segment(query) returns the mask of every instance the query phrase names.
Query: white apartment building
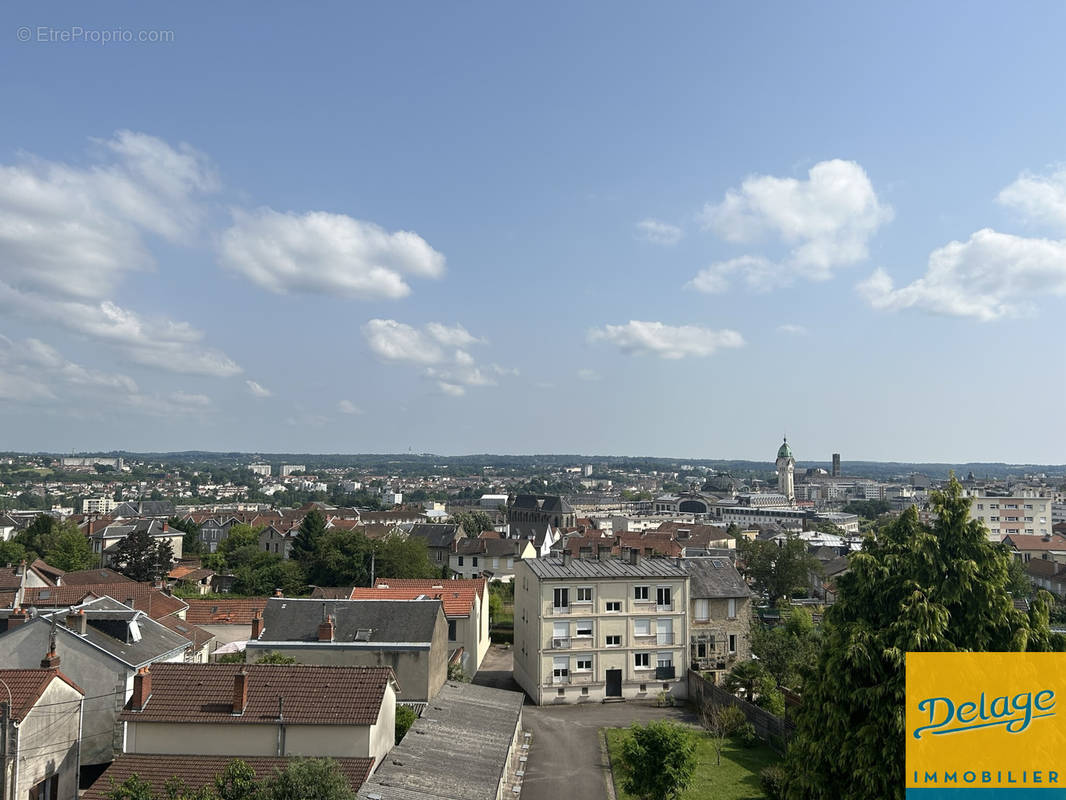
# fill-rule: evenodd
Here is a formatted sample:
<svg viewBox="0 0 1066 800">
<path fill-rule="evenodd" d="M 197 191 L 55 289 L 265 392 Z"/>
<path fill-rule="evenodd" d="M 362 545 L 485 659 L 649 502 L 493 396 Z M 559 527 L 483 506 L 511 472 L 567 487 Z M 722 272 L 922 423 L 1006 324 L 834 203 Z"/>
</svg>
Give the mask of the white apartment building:
<svg viewBox="0 0 1066 800">
<path fill-rule="evenodd" d="M 249 464 L 249 470 L 253 473 L 265 477 L 271 477 L 271 466 L 268 464 L 263 464 L 257 463 L 255 464 Z"/>
<path fill-rule="evenodd" d="M 983 490 L 973 490 L 970 514 L 971 518 L 981 520 L 988 529 L 990 539 L 997 542 L 1007 535 L 1027 535 L 1050 536 L 1053 522 L 1052 505 L 1052 498 L 1039 496 L 1036 490 L 1023 490 L 1008 497 L 986 495 Z"/>
<path fill-rule="evenodd" d="M 284 464 L 280 466 L 280 477 L 286 477 L 297 472 L 306 472 L 306 468 L 305 465 L 289 464 Z"/>
<path fill-rule="evenodd" d="M 599 701 L 609 698 L 653 698 L 661 691 L 685 697 L 689 633 L 688 629 L 689 575 L 678 560 L 658 557 L 644 558 L 634 551 L 630 559 L 573 559 L 568 556 L 523 560 L 515 566 L 515 605 L 514 678 L 536 704 Z"/>
<path fill-rule="evenodd" d="M 87 514 L 109 514 L 117 507 L 118 503 L 111 498 L 105 496 L 98 498 L 85 498 L 82 502 L 82 513 Z"/>
</svg>

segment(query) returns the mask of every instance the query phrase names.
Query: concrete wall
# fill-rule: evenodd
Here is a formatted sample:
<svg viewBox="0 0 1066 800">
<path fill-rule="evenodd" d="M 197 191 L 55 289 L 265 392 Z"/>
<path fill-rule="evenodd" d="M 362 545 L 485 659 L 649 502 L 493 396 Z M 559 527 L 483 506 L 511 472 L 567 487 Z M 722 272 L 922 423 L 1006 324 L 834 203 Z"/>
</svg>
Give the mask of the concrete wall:
<svg viewBox="0 0 1066 800">
<path fill-rule="evenodd" d="M 113 753 L 121 744 L 121 727 L 116 724 L 117 715 L 132 691 L 132 671 L 116 660 L 60 630 L 57 636 L 57 653 L 61 659 L 60 670 L 85 691 L 84 718 L 81 761 L 83 765 L 106 763 L 113 759 Z M 50 627 L 43 621 L 24 624 L 0 637 L 0 668 L 37 668 L 48 647 Z"/>
<path fill-rule="evenodd" d="M 18 780 L 13 797 L 24 799 L 35 785 L 54 775 L 58 775 L 58 797 L 64 800 L 76 800 L 78 784 L 79 731 L 82 720 L 82 694 L 59 678 L 53 680 L 35 706 L 18 727 L 17 740 L 17 759 L 12 762 L 5 786 L 9 786 L 17 769 Z"/>
</svg>

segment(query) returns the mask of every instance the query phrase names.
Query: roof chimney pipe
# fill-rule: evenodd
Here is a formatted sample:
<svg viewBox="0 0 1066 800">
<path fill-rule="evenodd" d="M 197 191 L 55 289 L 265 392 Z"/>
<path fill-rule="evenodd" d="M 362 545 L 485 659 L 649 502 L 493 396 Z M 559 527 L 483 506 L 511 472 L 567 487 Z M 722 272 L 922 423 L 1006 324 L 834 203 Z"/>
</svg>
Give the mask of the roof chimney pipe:
<svg viewBox="0 0 1066 800">
<path fill-rule="evenodd" d="M 82 608 L 76 611 L 72 609 L 66 616 L 66 627 L 80 635 L 85 635 L 87 631 L 87 618 Z"/>
<path fill-rule="evenodd" d="M 263 631 L 263 620 L 259 610 L 257 608 L 253 614 L 251 630 L 251 640 L 255 641 L 259 639 Z"/>
<path fill-rule="evenodd" d="M 246 710 L 248 697 L 248 681 L 249 677 L 245 667 L 243 667 L 235 674 L 234 683 L 233 704 L 232 713 L 235 715 L 241 715 Z"/>
<path fill-rule="evenodd" d="M 151 675 L 148 667 L 142 667 L 134 676 L 133 692 L 130 703 L 131 705 L 131 710 L 139 711 L 143 711 L 151 695 Z"/>
<path fill-rule="evenodd" d="M 318 642 L 330 642 L 334 641 L 334 625 L 332 615 L 330 615 L 318 626 Z"/>
</svg>

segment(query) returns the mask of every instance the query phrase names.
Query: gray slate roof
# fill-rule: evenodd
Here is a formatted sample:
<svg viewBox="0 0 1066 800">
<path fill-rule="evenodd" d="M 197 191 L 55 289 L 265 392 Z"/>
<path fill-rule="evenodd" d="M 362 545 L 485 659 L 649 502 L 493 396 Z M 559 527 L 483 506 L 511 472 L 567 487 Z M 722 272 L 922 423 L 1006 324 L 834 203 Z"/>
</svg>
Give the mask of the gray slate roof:
<svg viewBox="0 0 1066 800">
<path fill-rule="evenodd" d="M 574 513 L 573 507 L 563 497 L 551 495 L 539 495 L 526 494 L 517 495 L 511 509 L 516 510 L 535 510 L 547 513 L 569 514 Z"/>
<path fill-rule="evenodd" d="M 508 751 L 520 721 L 524 698 L 524 694 L 470 684 L 448 682 L 426 707 L 422 717 L 416 721 L 401 743 L 385 757 L 378 769 L 361 788 L 356 797 L 366 800 L 375 796 L 385 800 L 420 800 L 424 798 L 446 798 L 450 800 L 495 800 L 506 766 Z"/>
<path fill-rule="evenodd" d="M 57 629 L 89 643 L 131 667 L 139 667 L 150 663 L 168 654 L 190 647 L 191 641 L 148 617 L 144 612 L 134 610 L 110 597 L 101 597 L 72 608 L 84 610 L 87 618 L 86 634 L 82 636 L 66 628 L 65 620 L 69 607 L 40 614 L 36 624 L 49 624 L 50 617 L 55 616 L 58 623 Z M 112 634 L 127 628 L 130 621 L 136 621 L 140 636 L 137 642 L 127 635 L 120 638 Z"/>
<path fill-rule="evenodd" d="M 409 536 L 424 539 L 428 548 L 450 548 L 457 536 L 458 525 L 452 524 L 427 524 L 418 523 L 410 525 Z"/>
<path fill-rule="evenodd" d="M 728 558 L 688 558 L 681 562 L 691 578 L 689 593 L 691 599 L 714 598 L 743 598 L 752 595 L 749 588 Z"/>
<path fill-rule="evenodd" d="M 620 559 L 572 559 L 566 565 L 563 558 L 554 556 L 523 561 L 540 579 L 601 578 L 624 577 L 647 577 L 682 578 L 687 577 L 688 573 L 683 566 L 677 566 L 677 559 L 657 557 L 641 558 L 636 565 Z"/>
<path fill-rule="evenodd" d="M 175 511 L 173 503 L 169 501 L 130 501 L 122 503 L 114 509 L 114 516 L 131 516 L 168 517 L 174 515 Z"/>
<path fill-rule="evenodd" d="M 330 615 L 334 620 L 334 642 L 349 644 L 356 642 L 356 632 L 370 630 L 369 638 L 360 637 L 360 643 L 367 642 L 367 648 L 377 643 L 394 643 L 427 644 L 432 641 L 438 616 L 444 614 L 440 600 L 346 600 L 269 598 L 264 613 L 264 628 L 260 642 L 318 642 L 318 626 Z"/>
</svg>

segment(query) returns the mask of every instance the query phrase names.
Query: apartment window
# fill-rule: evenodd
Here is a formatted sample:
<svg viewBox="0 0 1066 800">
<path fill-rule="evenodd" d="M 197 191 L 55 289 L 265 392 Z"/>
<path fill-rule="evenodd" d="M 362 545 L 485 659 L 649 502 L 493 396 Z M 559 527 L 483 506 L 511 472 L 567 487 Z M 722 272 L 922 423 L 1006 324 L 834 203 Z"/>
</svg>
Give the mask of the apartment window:
<svg viewBox="0 0 1066 800">
<path fill-rule="evenodd" d="M 696 621 L 709 621 L 709 599 L 698 599 L 694 601 L 694 612 Z"/>
<path fill-rule="evenodd" d="M 1026 534 L 1032 534 L 1034 533 L 1034 529 L 1030 528 L 1029 528 L 1025 530 Z"/>
<path fill-rule="evenodd" d="M 1028 510 L 1031 510 L 1035 507 L 1031 504 L 1024 504 L 1024 508 Z"/>
<path fill-rule="evenodd" d="M 727 617 L 730 619 L 734 619 L 737 617 L 736 598 L 729 598 L 728 601 Z"/>
<path fill-rule="evenodd" d="M 663 645 L 666 644 L 673 644 L 672 619 L 658 619 L 656 622 L 656 630 L 657 644 Z"/>
<path fill-rule="evenodd" d="M 514 559 L 510 557 L 506 560 L 506 565 L 508 569 L 512 569 L 514 565 Z"/>
<path fill-rule="evenodd" d="M 553 657 L 553 683 L 559 683 L 568 682 L 569 676 L 569 656 Z"/>
<path fill-rule="evenodd" d="M 999 508 L 999 504 L 997 503 L 990 503 L 989 506 L 990 509 L 997 509 Z"/>
<path fill-rule="evenodd" d="M 664 587 L 657 587 L 656 602 L 658 607 L 668 608 L 672 606 L 672 596 L 671 587 L 666 586 Z"/>
<path fill-rule="evenodd" d="M 650 598 L 649 592 L 651 587 L 646 586 L 634 586 L 634 600 L 640 602 L 647 602 Z"/>
<path fill-rule="evenodd" d="M 592 672 L 592 655 L 586 655 L 584 656 L 579 656 L 576 661 L 575 672 Z"/>
<path fill-rule="evenodd" d="M 634 653 L 634 669 L 650 669 L 650 653 Z"/>
<path fill-rule="evenodd" d="M 569 588 L 555 588 L 553 594 L 553 607 L 556 609 L 569 609 Z"/>
<path fill-rule="evenodd" d="M 634 619 L 634 635 L 639 637 L 642 636 L 648 636 L 652 635 L 651 628 L 651 620 L 645 619 Z"/>
<path fill-rule="evenodd" d="M 673 666 L 672 653 L 668 652 L 659 652 L 657 658 L 657 668 L 669 668 Z"/>
<path fill-rule="evenodd" d="M 576 637 L 592 637 L 592 633 L 593 625 L 591 620 L 581 620 L 576 623 Z"/>
<path fill-rule="evenodd" d="M 1031 516 L 1027 516 L 1023 518 L 1025 522 L 1033 522 L 1034 518 Z"/>
<path fill-rule="evenodd" d="M 31 788 L 28 794 L 29 800 L 55 800 L 59 797 L 58 788 L 58 782 L 59 778 L 58 774 L 45 779 Z"/>
<path fill-rule="evenodd" d="M 473 555 L 472 560 L 472 564 L 473 568 L 478 566 L 478 557 Z"/>
<path fill-rule="evenodd" d="M 707 647 L 706 643 L 701 641 L 696 643 L 696 658 L 707 658 Z"/>
<path fill-rule="evenodd" d="M 461 556 L 458 556 L 458 566 L 464 566 L 464 556 L 459 555 Z"/>
<path fill-rule="evenodd" d="M 621 635 L 607 635 L 605 638 L 605 645 L 608 647 L 616 647 L 621 646 Z"/>
<path fill-rule="evenodd" d="M 560 647 L 569 648 L 570 628 L 569 622 L 553 622 L 553 647 Z"/>
<path fill-rule="evenodd" d="M 581 689 L 581 694 L 585 696 L 589 695 L 589 687 L 585 686 L 584 685 Z"/>
<path fill-rule="evenodd" d="M 558 688 L 557 691 L 557 696 L 560 697 L 564 697 L 565 695 L 565 689 L 563 688 Z"/>
<path fill-rule="evenodd" d="M 997 516 L 992 516 L 991 518 L 990 516 L 990 521 L 995 522 L 999 522 L 1001 517 Z"/>
<path fill-rule="evenodd" d="M 592 603 L 592 587 L 578 587 L 576 590 L 576 596 L 575 603 Z"/>
<path fill-rule="evenodd" d="M 441 550 L 437 550 L 436 553 L 436 559 L 438 562 L 442 561 L 442 554 L 443 554 Z"/>
<path fill-rule="evenodd" d="M 605 610 L 608 612 L 621 612 L 621 601 L 607 601 L 605 604 Z"/>
<path fill-rule="evenodd" d="M 448 638 L 451 642 L 456 640 L 456 620 L 448 620 Z"/>
<path fill-rule="evenodd" d="M 978 503 L 976 507 L 977 507 L 978 510 L 984 510 L 984 504 L 980 503 Z"/>
<path fill-rule="evenodd" d="M 643 683 L 639 685 L 639 692 L 642 693 L 646 693 L 647 689 L 647 685 Z"/>
<path fill-rule="evenodd" d="M 736 652 L 736 635 L 730 633 L 728 643 L 729 641 L 729 652 L 732 654 Z"/>
</svg>

